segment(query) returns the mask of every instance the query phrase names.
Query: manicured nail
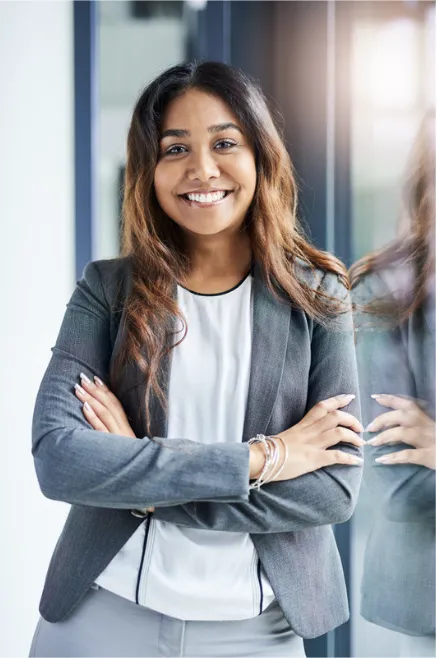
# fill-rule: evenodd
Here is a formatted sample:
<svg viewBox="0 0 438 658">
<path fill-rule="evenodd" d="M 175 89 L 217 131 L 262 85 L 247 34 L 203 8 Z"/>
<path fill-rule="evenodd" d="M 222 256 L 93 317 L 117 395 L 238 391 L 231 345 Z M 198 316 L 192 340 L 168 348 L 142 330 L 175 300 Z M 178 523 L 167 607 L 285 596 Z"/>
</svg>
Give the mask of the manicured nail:
<svg viewBox="0 0 438 658">
<path fill-rule="evenodd" d="M 85 402 L 83 406 L 87 412 L 93 411 L 92 410 L 90 404 L 87 402 Z"/>
<path fill-rule="evenodd" d="M 103 381 L 99 378 L 100 377 L 94 376 L 94 380 L 97 385 L 101 387 L 105 385 L 104 384 Z"/>
<path fill-rule="evenodd" d="M 353 394 L 340 394 L 337 396 L 340 400 L 349 402 L 353 400 L 356 396 Z"/>
<path fill-rule="evenodd" d="M 78 384 L 75 384 L 75 389 L 82 395 L 86 395 L 86 391 Z"/>
<path fill-rule="evenodd" d="M 376 426 L 375 421 L 371 421 L 366 428 L 365 431 L 370 432 L 376 431 L 377 427 Z"/>
<path fill-rule="evenodd" d="M 80 377 L 82 381 L 87 382 L 85 383 L 90 384 L 92 383 L 90 379 L 83 373 L 80 373 Z"/>
<path fill-rule="evenodd" d="M 378 442 L 377 437 L 373 437 L 375 438 L 370 439 L 367 441 L 366 442 L 367 445 L 371 445 L 373 446 L 378 445 Z"/>
<path fill-rule="evenodd" d="M 391 457 L 385 455 L 375 459 L 375 462 L 382 463 L 389 463 L 392 461 Z"/>
<path fill-rule="evenodd" d="M 364 460 L 358 457 L 351 457 L 351 460 L 353 464 L 362 465 L 364 462 Z"/>
<path fill-rule="evenodd" d="M 382 397 L 386 397 L 386 395 L 384 394 L 371 394 L 370 398 L 376 399 Z"/>
</svg>

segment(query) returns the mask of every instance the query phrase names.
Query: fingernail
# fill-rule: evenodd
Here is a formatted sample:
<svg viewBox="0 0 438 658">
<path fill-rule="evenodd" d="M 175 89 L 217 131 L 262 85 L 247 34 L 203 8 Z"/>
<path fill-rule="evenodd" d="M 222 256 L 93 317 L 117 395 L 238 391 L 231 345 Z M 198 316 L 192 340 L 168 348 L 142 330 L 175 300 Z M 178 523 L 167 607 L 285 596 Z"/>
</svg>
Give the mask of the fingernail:
<svg viewBox="0 0 438 658">
<path fill-rule="evenodd" d="M 389 463 L 391 460 L 392 459 L 387 456 L 385 455 L 386 456 L 382 456 L 375 459 L 375 462 L 382 463 Z"/>
<path fill-rule="evenodd" d="M 87 412 L 91 411 L 91 407 L 89 403 L 87 402 L 85 402 L 83 406 Z"/>
<path fill-rule="evenodd" d="M 367 441 L 366 442 L 367 445 L 373 445 L 371 446 L 378 445 L 377 437 L 373 437 L 375 438 L 370 439 Z"/>
<path fill-rule="evenodd" d="M 376 431 L 377 428 L 376 427 L 375 421 L 373 421 L 369 423 L 365 430 L 366 431 Z"/>
<path fill-rule="evenodd" d="M 92 383 L 90 379 L 83 373 L 80 373 L 80 377 L 82 381 L 87 382 L 85 383 L 90 384 Z"/>
<path fill-rule="evenodd" d="M 104 386 L 104 385 L 103 381 L 99 378 L 100 377 L 94 376 L 94 380 L 97 385 L 100 386 Z"/>
<path fill-rule="evenodd" d="M 371 394 L 371 396 L 370 397 L 374 399 L 381 397 L 383 397 L 386 395 L 384 394 Z"/>
<path fill-rule="evenodd" d="M 364 462 L 364 460 L 358 457 L 352 457 L 352 462 L 353 464 L 362 465 Z"/>
<path fill-rule="evenodd" d="M 75 387 L 75 389 L 82 395 L 86 395 L 86 391 L 78 384 L 76 382 Z"/>
</svg>

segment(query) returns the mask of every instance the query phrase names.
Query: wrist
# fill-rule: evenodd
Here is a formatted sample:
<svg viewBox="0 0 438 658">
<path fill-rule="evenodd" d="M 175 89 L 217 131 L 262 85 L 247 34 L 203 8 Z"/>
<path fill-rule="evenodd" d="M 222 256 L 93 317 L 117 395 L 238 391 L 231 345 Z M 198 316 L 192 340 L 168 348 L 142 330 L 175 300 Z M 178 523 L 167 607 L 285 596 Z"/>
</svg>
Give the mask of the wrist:
<svg viewBox="0 0 438 658">
<path fill-rule="evenodd" d="M 250 452 L 250 480 L 257 479 L 260 475 L 262 471 L 265 464 L 266 458 L 266 453 L 263 445 L 259 443 L 254 443 L 249 446 Z"/>
</svg>

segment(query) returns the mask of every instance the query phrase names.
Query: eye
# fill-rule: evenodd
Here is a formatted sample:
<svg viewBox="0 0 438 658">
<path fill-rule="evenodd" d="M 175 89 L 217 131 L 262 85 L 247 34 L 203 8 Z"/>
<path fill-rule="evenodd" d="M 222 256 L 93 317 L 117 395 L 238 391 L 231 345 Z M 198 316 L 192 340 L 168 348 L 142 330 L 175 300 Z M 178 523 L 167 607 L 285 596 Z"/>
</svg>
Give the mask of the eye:
<svg viewBox="0 0 438 658">
<path fill-rule="evenodd" d="M 172 155 L 179 155 L 188 149 L 183 145 L 173 145 L 166 150 L 164 151 L 163 156 Z"/>
<path fill-rule="evenodd" d="M 218 150 L 227 150 L 232 147 L 237 146 L 237 144 L 235 141 L 228 139 L 222 139 L 217 142 L 216 143 L 214 148 Z"/>
</svg>

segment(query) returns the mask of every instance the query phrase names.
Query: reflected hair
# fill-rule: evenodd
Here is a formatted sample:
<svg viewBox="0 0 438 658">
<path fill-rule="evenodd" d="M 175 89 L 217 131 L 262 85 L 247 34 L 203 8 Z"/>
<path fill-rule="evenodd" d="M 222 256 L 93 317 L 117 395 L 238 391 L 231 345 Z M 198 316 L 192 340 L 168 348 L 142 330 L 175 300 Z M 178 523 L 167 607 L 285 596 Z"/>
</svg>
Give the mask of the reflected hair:
<svg viewBox="0 0 438 658">
<path fill-rule="evenodd" d="M 435 111 L 431 110 L 425 116 L 417 133 L 405 170 L 402 191 L 402 211 L 400 219 L 398 237 L 388 245 L 367 255 L 352 266 L 349 272 L 350 284 L 353 289 L 369 275 L 381 273 L 389 269 L 408 272 L 408 281 L 400 276 L 399 280 L 406 286 L 402 289 L 392 291 L 387 295 L 371 300 L 358 310 L 386 323 L 397 324 L 404 322 L 425 303 L 429 290 L 429 283 L 435 276 L 435 246 L 436 224 L 435 217 L 436 189 L 435 178 L 436 174 L 435 153 Z"/>
<path fill-rule="evenodd" d="M 152 393 L 164 409 L 166 402 L 160 377 L 162 360 L 185 338 L 187 327 L 174 295 L 175 282 L 184 280 L 190 271 L 191 263 L 180 228 L 163 210 L 158 203 L 154 187 L 154 174 L 159 155 L 159 144 L 162 121 L 169 103 L 193 88 L 223 100 L 237 118 L 254 149 L 257 173 L 256 190 L 242 228 L 248 232 L 254 260 L 260 265 L 263 278 L 272 293 L 322 323 L 345 310 L 341 302 L 308 285 L 295 274 L 295 260 L 300 259 L 313 269 L 336 273 L 347 288 L 348 280 L 345 268 L 336 258 L 311 246 L 300 229 L 297 218 L 297 186 L 292 164 L 278 127 L 259 85 L 241 70 L 217 62 L 192 62 L 174 66 L 158 76 L 142 92 L 135 106 L 128 134 L 122 219 L 122 255 L 129 257 L 132 274 L 131 290 L 125 301 L 124 344 L 111 369 L 110 380 L 115 383 L 123 366 L 134 360 L 144 374 L 146 386 L 145 402 L 147 433 L 151 435 L 150 401 Z M 175 341 L 175 321 L 178 317 L 184 329 L 182 339 Z"/>
</svg>

